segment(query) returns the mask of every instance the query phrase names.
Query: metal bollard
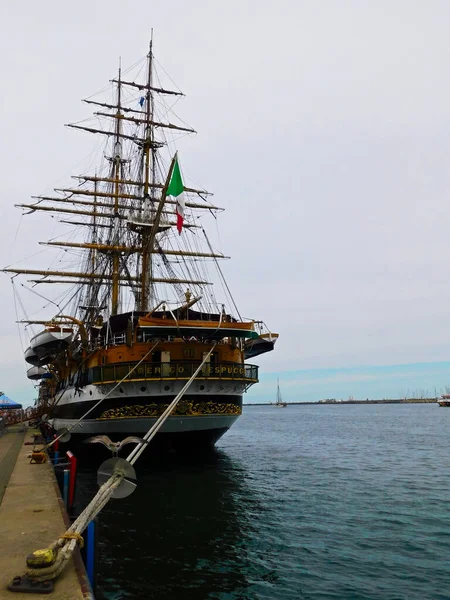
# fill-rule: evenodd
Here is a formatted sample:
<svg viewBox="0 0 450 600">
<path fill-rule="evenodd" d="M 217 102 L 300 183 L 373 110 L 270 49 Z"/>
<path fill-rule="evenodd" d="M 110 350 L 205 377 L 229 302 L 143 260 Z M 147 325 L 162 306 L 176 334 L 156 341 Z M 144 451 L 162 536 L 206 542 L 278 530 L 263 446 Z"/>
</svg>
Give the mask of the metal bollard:
<svg viewBox="0 0 450 600">
<path fill-rule="evenodd" d="M 73 505 L 74 499 L 76 481 L 77 471 L 77 460 L 73 453 L 67 450 L 66 455 L 69 460 L 70 464 L 70 474 L 69 497 L 69 501 L 68 508 L 71 509 Z"/>
</svg>

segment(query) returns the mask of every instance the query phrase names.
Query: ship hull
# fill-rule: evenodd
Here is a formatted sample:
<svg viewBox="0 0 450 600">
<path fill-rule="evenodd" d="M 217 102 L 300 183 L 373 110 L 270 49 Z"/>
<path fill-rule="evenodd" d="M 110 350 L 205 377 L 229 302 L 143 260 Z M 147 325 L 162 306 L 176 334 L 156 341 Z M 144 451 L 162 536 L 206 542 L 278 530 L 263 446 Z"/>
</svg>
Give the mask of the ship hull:
<svg viewBox="0 0 450 600">
<path fill-rule="evenodd" d="M 78 424 L 76 419 L 63 419 L 55 418 L 50 422 L 55 430 L 66 428 L 71 428 L 72 437 L 79 435 L 83 437 L 100 434 L 115 435 L 143 435 L 157 422 L 157 417 L 151 418 L 87 419 Z M 160 429 L 160 434 L 169 433 L 174 434 L 198 432 L 203 432 L 211 430 L 228 430 L 240 415 L 190 415 L 169 417 Z"/>
<path fill-rule="evenodd" d="M 70 448 L 85 449 L 84 440 L 95 435 L 107 435 L 116 442 L 130 435 L 143 436 L 156 422 L 164 410 L 174 399 L 184 385 L 183 381 L 142 381 L 138 383 L 124 382 L 118 387 L 112 384 L 104 385 L 89 385 L 80 390 L 73 387 L 65 391 L 53 409 L 50 423 L 56 431 L 68 428 L 71 433 Z M 186 393 L 180 401 L 172 414 L 165 422 L 152 442 L 152 451 L 192 451 L 213 446 L 217 441 L 235 422 L 242 412 L 242 395 L 245 388 L 245 383 L 217 381 L 195 384 L 191 394 Z M 89 452 L 99 453 L 89 445 Z M 81 423 L 77 421 L 89 412 Z"/>
</svg>

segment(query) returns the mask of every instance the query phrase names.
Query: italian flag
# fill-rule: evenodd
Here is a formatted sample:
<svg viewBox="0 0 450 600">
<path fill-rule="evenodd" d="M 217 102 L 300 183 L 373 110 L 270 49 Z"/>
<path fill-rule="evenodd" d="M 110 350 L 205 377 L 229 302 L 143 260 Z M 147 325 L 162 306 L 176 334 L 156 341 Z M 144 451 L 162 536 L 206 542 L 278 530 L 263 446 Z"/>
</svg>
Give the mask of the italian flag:
<svg viewBox="0 0 450 600">
<path fill-rule="evenodd" d="M 180 235 L 182 230 L 184 219 L 185 200 L 184 197 L 184 188 L 178 163 L 178 159 L 176 157 L 170 182 L 167 191 L 167 196 L 171 197 L 176 203 L 177 225 L 177 229 Z"/>
</svg>

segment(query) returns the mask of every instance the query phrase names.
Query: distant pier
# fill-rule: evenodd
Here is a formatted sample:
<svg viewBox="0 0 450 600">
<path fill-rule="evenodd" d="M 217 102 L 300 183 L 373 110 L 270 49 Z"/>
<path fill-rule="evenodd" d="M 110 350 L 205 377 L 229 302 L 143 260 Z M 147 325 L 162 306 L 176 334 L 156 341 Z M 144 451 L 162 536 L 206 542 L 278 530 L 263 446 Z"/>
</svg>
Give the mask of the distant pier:
<svg viewBox="0 0 450 600">
<path fill-rule="evenodd" d="M 287 402 L 288 405 L 328 405 L 357 404 L 367 405 L 368 404 L 406 404 L 429 403 L 438 403 L 438 398 L 422 398 L 418 399 L 414 398 L 409 398 L 407 399 L 390 399 L 368 400 L 337 400 L 331 399 L 315 401 L 295 402 Z M 273 402 L 269 403 L 248 403 L 242 405 L 244 406 L 271 406 L 275 404 Z"/>
</svg>

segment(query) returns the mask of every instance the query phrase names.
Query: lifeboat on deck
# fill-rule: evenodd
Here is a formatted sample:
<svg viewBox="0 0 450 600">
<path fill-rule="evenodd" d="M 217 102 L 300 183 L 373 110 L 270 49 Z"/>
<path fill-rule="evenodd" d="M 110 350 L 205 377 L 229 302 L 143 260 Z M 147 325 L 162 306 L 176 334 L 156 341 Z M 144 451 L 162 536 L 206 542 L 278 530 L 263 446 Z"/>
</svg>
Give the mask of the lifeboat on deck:
<svg viewBox="0 0 450 600">
<path fill-rule="evenodd" d="M 66 348 L 67 348 L 72 338 L 73 332 L 72 328 L 62 327 L 49 327 L 39 333 L 31 339 L 30 344 L 31 349 L 38 357 L 41 363 L 49 362 L 54 356 Z"/>
<path fill-rule="evenodd" d="M 244 351 L 245 359 L 253 358 L 259 355 L 273 350 L 276 342 L 278 338 L 279 334 L 275 333 L 263 333 L 258 336 L 257 339 L 246 340 L 244 346 Z"/>
<path fill-rule="evenodd" d="M 31 380 L 39 380 L 45 377 L 48 373 L 47 369 L 44 368 L 39 366 L 31 366 L 27 371 L 27 377 Z"/>
<path fill-rule="evenodd" d="M 26 350 L 24 354 L 25 361 L 30 364 L 35 366 L 39 366 L 40 360 L 38 356 L 35 352 L 30 345 Z"/>
<path fill-rule="evenodd" d="M 246 322 L 231 321 L 226 314 L 226 319 L 215 321 L 191 320 L 183 319 L 152 317 L 147 316 L 139 318 L 138 323 L 140 330 L 151 336 L 159 337 L 163 336 L 190 337 L 198 337 L 218 340 L 226 337 L 247 338 L 254 339 L 259 336 L 254 330 L 254 321 Z"/>
</svg>

